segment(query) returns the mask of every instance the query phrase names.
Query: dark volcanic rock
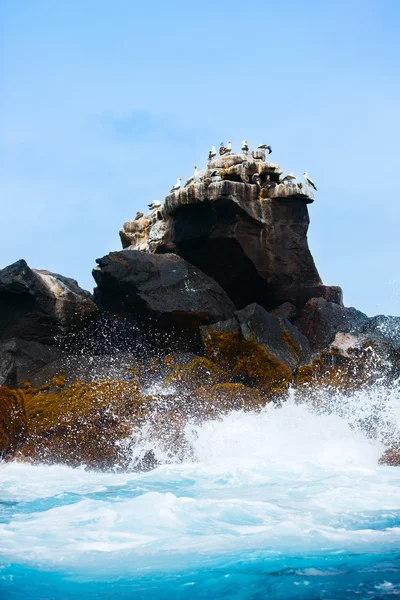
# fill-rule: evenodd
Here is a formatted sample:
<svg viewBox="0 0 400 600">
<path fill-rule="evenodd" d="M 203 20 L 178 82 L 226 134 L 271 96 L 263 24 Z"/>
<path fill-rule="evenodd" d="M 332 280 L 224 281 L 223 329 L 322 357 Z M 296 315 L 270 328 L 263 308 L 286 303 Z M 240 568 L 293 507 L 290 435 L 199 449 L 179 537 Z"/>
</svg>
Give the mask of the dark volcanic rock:
<svg viewBox="0 0 400 600">
<path fill-rule="evenodd" d="M 313 298 L 307 302 L 300 315 L 295 321 L 296 326 L 309 340 L 312 350 L 316 352 L 326 349 L 333 343 L 338 332 L 348 333 L 361 331 L 362 327 L 367 325 L 369 319 L 365 314 L 353 308 L 347 308 L 331 302 L 327 302 L 324 298 Z"/>
<path fill-rule="evenodd" d="M 270 311 L 287 300 L 302 307 L 310 298 L 319 296 L 341 304 L 341 289 L 323 286 L 308 247 L 307 234 L 309 219 L 307 204 L 313 201 L 312 191 L 303 183 L 281 183 L 280 178 L 282 172 L 277 164 L 267 163 L 262 152 L 258 155 L 234 154 L 211 161 L 200 182 L 190 184 L 166 197 L 164 207 L 156 213 L 162 218 L 155 217 L 153 212 L 134 221 L 125 223 L 121 233 L 122 246 L 158 253 L 176 253 L 219 282 L 239 310 L 254 301 Z"/>
<path fill-rule="evenodd" d="M 318 286 L 321 282 L 308 248 L 306 235 L 309 222 L 307 206 L 300 198 L 280 202 L 276 200 L 253 200 L 260 208 L 258 219 L 244 209 L 245 197 L 228 195 L 219 197 L 215 201 L 179 207 L 169 218 L 169 229 L 165 235 L 166 249 L 172 249 L 218 281 L 238 308 L 242 308 L 252 302 L 256 302 L 270 310 L 287 299 L 296 302 L 300 289 Z M 245 184 L 236 184 L 240 193 Z"/>
<path fill-rule="evenodd" d="M 0 271 L 0 339 L 4 340 L 16 338 L 52 344 L 55 336 L 64 334 L 72 328 L 82 326 L 86 320 L 97 315 L 97 308 L 92 299 L 90 293 L 80 288 L 75 280 L 45 271 L 31 269 L 24 260 L 20 260 Z"/>
<path fill-rule="evenodd" d="M 299 309 L 293 304 L 289 302 L 286 302 L 269 312 L 271 315 L 275 317 L 287 318 L 291 321 L 297 317 L 299 313 Z"/>
<path fill-rule="evenodd" d="M 180 257 L 172 254 L 159 255 L 130 250 L 113 252 L 97 261 L 99 266 L 92 271 L 98 287 L 95 290 L 95 298 L 102 309 L 122 315 L 130 314 L 142 319 L 150 318 L 158 327 L 167 328 L 171 327 L 193 329 L 201 325 L 228 318 L 234 314 L 234 305 L 220 286 L 212 279 Z"/>
<path fill-rule="evenodd" d="M 272 317 L 264 308 L 256 304 L 252 304 L 241 310 L 236 312 L 234 318 L 208 326 L 201 327 L 201 333 L 207 355 L 239 379 L 250 381 L 261 388 L 270 388 L 281 381 L 289 381 L 292 373 L 300 365 L 307 363 L 310 359 L 310 351 L 308 339 L 285 318 Z"/>
<path fill-rule="evenodd" d="M 264 347 L 268 353 L 281 362 L 287 365 L 292 370 L 301 364 L 309 361 L 310 357 L 310 349 L 308 339 L 286 318 L 273 317 L 257 304 L 253 304 L 235 313 L 239 323 L 242 336 L 244 340 L 253 340 L 258 344 Z"/>
<path fill-rule="evenodd" d="M 400 352 L 400 317 L 377 315 L 377 316 L 370 318 L 366 324 L 362 328 L 363 333 L 368 334 L 373 334 L 378 337 L 387 342 L 395 351 Z"/>
<path fill-rule="evenodd" d="M 0 385 L 5 385 L 12 388 L 25 381 L 31 381 L 37 373 L 47 365 L 61 359 L 66 354 L 58 348 L 34 342 L 14 338 L 0 343 Z"/>
</svg>

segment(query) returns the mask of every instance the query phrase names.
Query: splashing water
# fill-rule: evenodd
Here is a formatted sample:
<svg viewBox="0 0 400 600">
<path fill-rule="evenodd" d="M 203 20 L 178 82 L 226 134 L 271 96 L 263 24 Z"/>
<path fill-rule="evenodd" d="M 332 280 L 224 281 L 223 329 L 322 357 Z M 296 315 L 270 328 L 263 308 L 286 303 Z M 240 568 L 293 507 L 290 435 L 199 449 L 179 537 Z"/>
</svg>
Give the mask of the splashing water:
<svg viewBox="0 0 400 600">
<path fill-rule="evenodd" d="M 15 463 L 1 464 L 0 573 L 0 596 L 6 598 L 189 598 L 388 598 L 400 594 L 400 469 L 377 464 L 386 444 L 400 429 L 400 392 L 396 386 L 389 390 L 378 388 L 346 396 L 322 394 L 310 403 L 297 404 L 294 392 L 281 408 L 271 404 L 259 413 L 233 412 L 218 420 L 186 424 L 185 439 L 188 451 L 183 462 L 161 444 L 156 445 L 144 431 L 135 458 L 152 448 L 162 465 L 147 473 L 102 473 L 57 466 L 35 466 Z"/>
</svg>

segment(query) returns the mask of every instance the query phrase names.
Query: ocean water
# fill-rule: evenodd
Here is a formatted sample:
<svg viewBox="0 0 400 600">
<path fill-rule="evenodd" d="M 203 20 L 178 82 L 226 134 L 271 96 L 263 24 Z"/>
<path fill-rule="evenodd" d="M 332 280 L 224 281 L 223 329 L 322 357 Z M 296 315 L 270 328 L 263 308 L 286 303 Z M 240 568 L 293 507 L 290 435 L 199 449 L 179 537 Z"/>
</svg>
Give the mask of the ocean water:
<svg viewBox="0 0 400 600">
<path fill-rule="evenodd" d="M 201 425 L 187 424 L 185 436 L 191 451 L 185 461 L 174 460 L 164 447 L 154 447 L 162 465 L 147 473 L 95 472 L 61 466 L 32 465 L 14 462 L 0 464 L 0 599 L 122 599 L 223 598 L 242 599 L 295 598 L 310 599 L 391 598 L 400 595 L 400 469 L 377 464 L 388 440 L 397 435 L 400 424 L 400 392 L 396 386 L 389 390 L 382 387 L 347 397 L 321 396 L 318 401 L 298 403 L 294 393 L 281 407 L 270 405 L 260 413 L 234 412 Z M 154 442 L 143 439 L 143 453 Z"/>
</svg>

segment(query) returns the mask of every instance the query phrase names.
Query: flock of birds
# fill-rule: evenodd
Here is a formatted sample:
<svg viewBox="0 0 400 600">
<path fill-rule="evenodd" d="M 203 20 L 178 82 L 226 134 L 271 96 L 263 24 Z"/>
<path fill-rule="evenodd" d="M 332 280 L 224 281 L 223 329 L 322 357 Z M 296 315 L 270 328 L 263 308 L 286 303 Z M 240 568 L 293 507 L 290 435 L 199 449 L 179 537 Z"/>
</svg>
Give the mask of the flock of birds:
<svg viewBox="0 0 400 600">
<path fill-rule="evenodd" d="M 229 139 L 225 147 L 225 142 L 221 142 L 219 150 L 219 155 L 222 156 L 230 154 L 232 151 L 232 143 Z M 264 144 L 260 144 L 255 150 L 265 152 L 267 149 L 269 154 L 273 153 L 272 152 L 271 146 Z M 243 153 L 248 154 L 249 152 L 249 143 L 247 140 L 243 140 L 241 149 Z M 209 152 L 208 159 L 209 161 L 213 159 L 217 154 L 215 146 L 212 146 Z"/>
<path fill-rule="evenodd" d="M 196 165 L 194 167 L 194 173 L 186 182 L 185 187 L 193 183 L 199 183 L 204 177 L 205 172 L 199 172 Z M 229 155 L 232 151 L 232 143 L 229 139 L 227 143 L 221 142 L 218 155 L 223 156 Z M 264 152 L 268 151 L 268 155 L 272 153 L 271 145 L 261 144 L 256 147 L 256 152 Z M 278 183 L 290 183 L 298 178 L 293 173 L 289 173 Z M 303 176 L 306 183 L 317 191 L 317 187 L 313 181 L 309 176 L 307 172 L 303 172 Z M 171 192 L 175 192 L 180 190 L 182 186 L 182 177 L 178 177 L 174 186 L 172 187 Z M 212 146 L 208 155 L 208 161 L 212 161 L 217 156 L 217 152 L 215 146 Z M 241 149 L 244 154 L 249 154 L 249 143 L 247 140 L 243 140 Z M 217 170 L 210 172 L 209 177 L 219 174 Z"/>
<path fill-rule="evenodd" d="M 194 174 L 187 180 L 185 187 L 193 183 L 200 183 L 206 174 L 206 171 L 199 172 L 196 165 L 194 167 Z M 221 142 L 219 150 L 219 154 L 221 157 L 231 154 L 232 150 L 232 142 L 229 140 L 225 146 L 225 142 Z M 290 183 L 296 180 L 298 178 L 292 173 L 291 172 L 278 182 L 280 183 Z M 268 151 L 268 155 L 272 153 L 271 145 L 261 144 L 256 148 L 256 152 L 264 152 Z M 303 172 L 303 176 L 306 183 L 317 191 L 317 188 L 314 182 L 309 176 L 307 172 Z M 182 177 L 179 176 L 174 186 L 172 187 L 171 192 L 178 192 L 182 187 Z M 151 211 L 158 210 L 160 209 L 162 205 L 160 201 L 157 200 L 148 205 Z M 247 154 L 250 152 L 248 140 L 243 140 L 241 148 L 242 153 Z M 215 146 L 212 146 L 208 155 L 208 160 L 211 161 L 217 156 L 217 152 Z M 208 173 L 208 177 L 218 176 L 218 169 L 215 170 Z M 253 177 L 253 183 L 259 183 L 260 178 L 256 173 Z M 143 217 L 143 213 L 138 212 L 135 219 L 136 220 Z"/>
</svg>

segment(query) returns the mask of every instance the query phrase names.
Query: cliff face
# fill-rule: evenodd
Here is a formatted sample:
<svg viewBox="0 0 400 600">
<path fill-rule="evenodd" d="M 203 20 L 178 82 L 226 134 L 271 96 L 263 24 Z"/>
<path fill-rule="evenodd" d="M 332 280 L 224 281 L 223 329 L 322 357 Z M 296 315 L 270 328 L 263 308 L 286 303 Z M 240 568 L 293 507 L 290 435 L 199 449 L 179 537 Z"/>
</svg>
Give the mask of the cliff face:
<svg viewBox="0 0 400 600">
<path fill-rule="evenodd" d="M 125 223 L 120 233 L 123 247 L 156 253 L 176 253 L 218 282 L 239 309 L 255 301 L 269 311 L 287 300 L 302 306 L 309 298 L 319 296 L 340 303 L 342 294 L 338 288 L 327 289 L 322 283 L 308 247 L 307 234 L 309 219 L 307 205 L 313 201 L 313 195 L 309 187 L 301 183 L 279 183 L 282 172 L 279 166 L 265 161 L 265 155 L 261 152 L 254 155 L 236 154 L 210 161 L 200 182 L 194 182 L 166 197 L 164 206 L 137 220 Z"/>
</svg>

